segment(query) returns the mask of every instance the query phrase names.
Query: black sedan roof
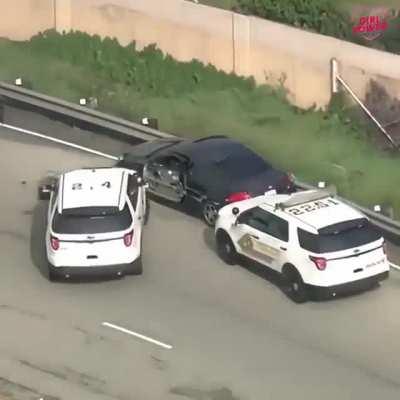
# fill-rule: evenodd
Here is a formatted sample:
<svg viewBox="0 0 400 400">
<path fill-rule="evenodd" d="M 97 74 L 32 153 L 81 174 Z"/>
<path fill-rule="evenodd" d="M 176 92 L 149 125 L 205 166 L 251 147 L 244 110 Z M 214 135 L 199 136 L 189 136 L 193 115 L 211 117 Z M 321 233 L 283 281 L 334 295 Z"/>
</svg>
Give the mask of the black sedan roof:
<svg viewBox="0 0 400 400">
<path fill-rule="evenodd" d="M 170 147 L 171 151 L 182 155 L 191 160 L 195 164 L 207 164 L 224 163 L 229 162 L 229 159 L 235 160 L 235 164 L 242 159 L 247 161 L 254 160 L 254 162 L 263 163 L 264 167 L 266 168 L 270 167 L 262 158 L 242 144 L 226 137 L 209 137 L 207 138 L 190 141 L 185 140 L 175 145 Z"/>
</svg>

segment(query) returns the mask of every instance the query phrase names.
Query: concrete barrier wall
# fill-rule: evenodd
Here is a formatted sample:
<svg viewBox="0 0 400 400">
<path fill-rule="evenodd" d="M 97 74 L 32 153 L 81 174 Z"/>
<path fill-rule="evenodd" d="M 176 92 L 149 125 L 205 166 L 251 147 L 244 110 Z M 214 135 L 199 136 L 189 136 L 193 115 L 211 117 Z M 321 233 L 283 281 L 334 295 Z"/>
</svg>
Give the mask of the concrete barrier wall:
<svg viewBox="0 0 400 400">
<path fill-rule="evenodd" d="M 54 0 L 1 0 L 0 19 L 0 37 L 5 37 L 17 40 L 24 40 L 28 39 L 39 32 L 47 29 L 54 28 L 55 24 L 55 13 Z"/>
<path fill-rule="evenodd" d="M 192 3 L 186 1 L 166 0 L 161 1 L 151 0 L 119 0 L 72 0 L 72 13 L 71 28 L 107 36 L 115 37 L 123 44 L 127 44 L 133 40 L 137 42 L 137 47 L 141 48 L 149 44 L 156 43 L 159 48 L 181 61 L 189 61 L 196 58 L 207 63 L 211 63 L 226 71 L 231 71 L 233 59 L 232 26 L 232 14 L 226 11 L 203 6 L 199 7 Z"/>
<path fill-rule="evenodd" d="M 182 0 L 19 0 L 20 6 L 15 8 L 13 0 L 3 0 L 5 11 L 0 16 L 0 34 L 16 39 L 24 39 L 44 28 L 55 27 L 60 31 L 79 30 L 94 34 L 116 37 L 123 46 L 135 40 L 138 48 L 154 43 L 165 52 L 182 61 L 188 61 L 195 58 L 205 63 L 211 63 L 221 70 L 247 76 L 254 76 L 258 83 L 284 84 L 290 100 L 297 105 L 305 108 L 315 105 L 323 108 L 330 100 L 330 60 L 333 56 L 339 60 L 341 75 L 363 99 L 371 78 L 384 86 L 392 97 L 400 98 L 400 57 L 395 55 L 344 42 L 325 36 L 313 34 L 287 26 L 253 17 L 248 17 Z"/>
</svg>

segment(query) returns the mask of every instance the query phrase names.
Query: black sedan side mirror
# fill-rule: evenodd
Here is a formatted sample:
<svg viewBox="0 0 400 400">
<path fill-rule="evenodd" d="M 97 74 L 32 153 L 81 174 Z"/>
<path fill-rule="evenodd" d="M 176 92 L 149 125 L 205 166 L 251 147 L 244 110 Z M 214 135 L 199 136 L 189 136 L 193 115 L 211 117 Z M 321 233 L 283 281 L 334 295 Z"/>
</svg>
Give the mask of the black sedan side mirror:
<svg viewBox="0 0 400 400">
<path fill-rule="evenodd" d="M 51 194 L 54 190 L 55 189 L 54 185 L 50 184 L 46 184 L 48 185 L 43 185 L 39 186 L 38 190 L 38 194 L 39 200 L 49 200 L 51 196 Z"/>
</svg>

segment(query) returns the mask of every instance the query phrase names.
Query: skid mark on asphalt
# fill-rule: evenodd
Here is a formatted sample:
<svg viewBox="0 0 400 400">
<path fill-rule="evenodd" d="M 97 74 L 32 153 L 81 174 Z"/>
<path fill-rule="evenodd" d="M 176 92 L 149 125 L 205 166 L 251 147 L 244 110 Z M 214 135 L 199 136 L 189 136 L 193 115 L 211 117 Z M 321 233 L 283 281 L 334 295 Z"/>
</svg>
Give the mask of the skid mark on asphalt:
<svg viewBox="0 0 400 400">
<path fill-rule="evenodd" d="M 45 315 L 34 311 L 16 307 L 17 306 L 8 305 L 4 304 L 0 304 L 0 311 L 9 311 L 17 313 L 21 315 L 41 320 L 45 320 L 47 319 Z"/>
<path fill-rule="evenodd" d="M 32 216 L 34 214 L 34 210 L 30 209 L 32 210 L 23 210 L 22 213 L 24 216 Z"/>
<path fill-rule="evenodd" d="M 170 390 L 171 393 L 177 395 L 185 397 L 189 399 L 196 400 L 240 400 L 239 397 L 234 396 L 231 390 L 227 388 L 223 388 L 211 390 L 204 390 L 193 388 L 186 386 L 180 387 L 175 387 Z"/>
<path fill-rule="evenodd" d="M 25 366 L 36 370 L 41 372 L 52 376 L 56 378 L 66 380 L 68 379 L 67 375 L 56 371 L 53 371 L 49 369 L 35 365 L 27 361 L 23 360 L 18 360 L 18 361 L 20 364 Z"/>
<path fill-rule="evenodd" d="M 152 355 L 151 358 L 153 366 L 158 370 L 162 371 L 167 369 L 168 367 L 167 363 L 166 361 L 161 359 L 157 357 Z"/>
<path fill-rule="evenodd" d="M 61 400 L 59 397 L 49 396 L 48 395 L 44 396 L 33 389 L 28 387 L 9 380 L 8 379 L 0 378 L 0 395 L 6 396 L 6 400 L 29 400 L 42 398 L 45 400 Z"/>
<path fill-rule="evenodd" d="M 29 240 L 29 236 L 18 232 L 5 230 L 0 230 L 0 237 L 3 236 L 9 237 L 10 238 L 14 240 L 23 241 L 27 241 Z"/>
<path fill-rule="evenodd" d="M 110 393 L 106 389 L 106 381 L 102 379 L 95 377 L 89 375 L 85 373 L 77 371 L 68 367 L 63 367 L 59 369 L 49 366 L 37 365 L 25 360 L 17 360 L 22 365 L 58 379 L 83 387 L 89 392 L 100 395 L 108 396 L 111 398 L 118 400 L 126 400 L 124 397 Z M 43 398 L 46 400 L 48 398 Z"/>
<path fill-rule="evenodd" d="M 112 339 L 111 339 L 99 334 L 94 334 L 89 332 L 89 331 L 82 328 L 78 326 L 74 326 L 73 329 L 78 332 L 82 334 L 84 338 L 85 344 L 89 345 L 94 343 L 98 341 L 112 341 Z"/>
</svg>

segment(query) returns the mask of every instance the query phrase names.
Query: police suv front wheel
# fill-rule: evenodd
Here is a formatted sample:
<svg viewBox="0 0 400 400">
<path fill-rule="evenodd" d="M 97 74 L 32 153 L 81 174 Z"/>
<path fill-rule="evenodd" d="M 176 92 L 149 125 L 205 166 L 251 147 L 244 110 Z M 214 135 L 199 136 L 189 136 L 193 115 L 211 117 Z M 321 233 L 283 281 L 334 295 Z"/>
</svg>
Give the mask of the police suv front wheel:
<svg viewBox="0 0 400 400">
<path fill-rule="evenodd" d="M 286 293 L 290 299 L 296 303 L 305 303 L 308 299 L 308 293 L 307 288 L 299 272 L 293 267 L 284 268 L 282 273 L 283 275 L 284 284 Z"/>
<path fill-rule="evenodd" d="M 229 265 L 233 265 L 237 263 L 237 253 L 233 243 L 228 234 L 223 231 L 218 231 L 216 238 L 217 246 L 217 250 L 218 254 L 223 261 Z"/>
<path fill-rule="evenodd" d="M 209 201 L 207 201 L 203 204 L 202 213 L 203 217 L 207 225 L 211 226 L 211 227 L 215 225 L 218 214 L 218 210 L 215 204 Z"/>
</svg>

